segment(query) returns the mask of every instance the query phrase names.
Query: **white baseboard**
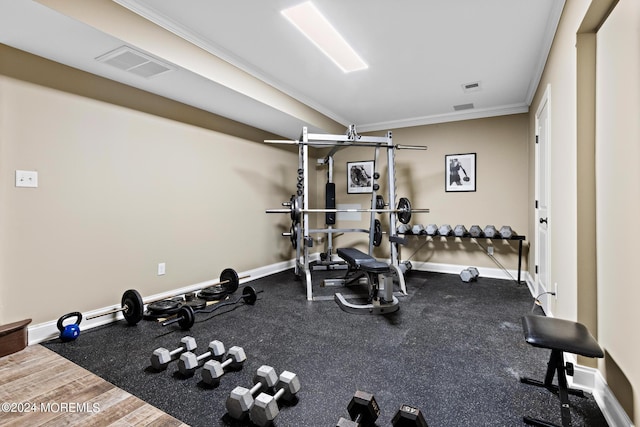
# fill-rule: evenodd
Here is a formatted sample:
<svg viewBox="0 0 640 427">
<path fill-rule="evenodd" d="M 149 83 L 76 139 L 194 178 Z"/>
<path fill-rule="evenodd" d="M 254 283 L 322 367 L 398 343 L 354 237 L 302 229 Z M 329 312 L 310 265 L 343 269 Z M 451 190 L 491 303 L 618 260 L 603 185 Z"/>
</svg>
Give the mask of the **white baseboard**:
<svg viewBox="0 0 640 427">
<path fill-rule="evenodd" d="M 423 271 L 452 274 L 459 274 L 464 269 L 471 266 L 464 266 L 453 264 L 447 264 L 427 262 L 419 262 L 411 261 L 414 270 Z M 504 270 L 496 268 L 481 267 L 477 267 L 480 275 L 480 277 L 486 277 L 500 279 L 511 280 L 516 281 L 518 273 L 517 270 Z M 525 271 L 521 271 L 521 281 L 525 280 Z"/>
<path fill-rule="evenodd" d="M 28 327 L 28 339 L 29 345 L 36 344 L 57 338 L 61 332 L 57 328 L 57 319 L 33 325 Z M 86 317 L 90 317 L 114 309 L 120 308 L 119 304 L 93 310 L 82 314 L 84 318 L 81 323 L 81 331 L 87 330 L 113 322 L 124 318 L 121 312 L 86 320 Z M 295 265 L 294 259 L 242 272 L 238 272 L 238 276 L 251 276 L 246 279 L 241 280 L 240 283 L 245 283 L 254 280 L 291 268 Z M 148 301 L 167 298 L 195 291 L 219 282 L 216 279 L 206 281 L 181 288 L 153 295 L 143 298 Z"/>
</svg>

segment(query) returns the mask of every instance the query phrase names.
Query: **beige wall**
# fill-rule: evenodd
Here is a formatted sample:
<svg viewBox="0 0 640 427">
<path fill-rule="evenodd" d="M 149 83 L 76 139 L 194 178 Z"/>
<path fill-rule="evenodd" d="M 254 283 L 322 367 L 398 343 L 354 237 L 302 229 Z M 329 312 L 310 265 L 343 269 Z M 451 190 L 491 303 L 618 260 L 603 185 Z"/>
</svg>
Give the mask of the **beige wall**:
<svg viewBox="0 0 640 427">
<path fill-rule="evenodd" d="M 475 223 L 483 227 L 491 223 L 499 228 L 503 225 L 511 225 L 516 232 L 525 236 L 528 222 L 527 195 L 528 169 L 527 158 L 528 114 L 506 116 L 393 130 L 393 143 L 398 144 L 428 146 L 428 151 L 396 150 L 396 198 L 408 196 L 414 208 L 429 208 L 431 213 L 414 213 L 410 224 L 449 224 L 453 227 L 462 223 L 468 228 Z M 471 239 L 432 238 L 422 237 L 409 237 L 410 244 L 402 248 L 402 256 L 416 262 L 427 262 L 495 268 L 501 268 L 487 256 Z M 445 192 L 445 154 L 477 153 L 477 192 Z M 346 165 L 347 161 L 374 160 L 374 150 L 367 148 L 350 148 L 339 152 L 335 157 L 335 181 L 337 185 L 337 203 L 359 204 L 363 207 L 370 207 L 370 196 L 346 194 Z M 495 256 L 502 265 L 509 269 L 517 269 L 517 243 L 494 240 Z M 367 236 L 350 234 L 337 239 L 337 246 L 356 245 L 367 249 Z M 381 194 L 385 195 L 387 190 L 386 151 L 380 152 Z M 363 213 L 361 222 L 346 221 L 337 225 L 343 228 L 368 228 L 368 216 Z M 378 255 L 387 254 L 388 246 L 382 243 Z M 389 223 L 380 215 L 384 229 Z M 479 242 L 485 246 L 492 243 L 483 239 Z M 382 136 L 384 131 L 375 134 Z"/>
<path fill-rule="evenodd" d="M 640 85 L 637 80 L 640 75 L 640 5 L 637 0 L 621 0 L 597 33 L 596 130 L 597 239 L 598 249 L 597 275 L 598 283 L 598 331 L 600 343 L 606 350 L 607 358 L 602 366 L 616 395 L 636 424 L 640 426 L 640 343 L 638 330 L 640 315 L 637 304 L 640 299 L 640 290 L 633 270 L 640 254 L 633 237 L 640 215 L 640 170 L 637 165 L 640 160 Z"/>
<path fill-rule="evenodd" d="M 288 241 L 279 237 L 278 219 L 264 214 L 264 209 L 288 197 L 287 187 L 295 186 L 295 154 L 252 141 L 22 81 L 0 75 L 0 207 L 0 324 L 32 317 L 34 324 L 52 320 L 69 311 L 85 311 L 118 303 L 123 290 L 134 287 L 144 296 L 216 278 L 226 266 L 241 271 L 291 259 Z M 14 175 L 16 169 L 34 170 L 39 172 L 39 188 L 15 188 Z M 167 275 L 157 276 L 157 265 L 166 262 Z M 179 104 L 157 99 L 181 109 Z"/>
<path fill-rule="evenodd" d="M 590 359 L 581 358 L 580 362 L 598 367 L 613 392 L 635 425 L 640 424 L 639 403 L 640 374 L 637 362 L 640 346 L 636 337 L 640 318 L 635 306 L 640 296 L 629 272 L 639 252 L 622 231 L 626 224 L 635 224 L 640 213 L 640 180 L 636 166 L 621 165 L 621 160 L 638 159 L 640 100 L 637 78 L 640 72 L 639 47 L 640 12 L 636 0 L 569 0 L 566 5 L 540 84 L 531 106 L 530 125 L 533 131 L 534 113 L 540 104 L 543 91 L 549 87 L 551 103 L 551 204 L 549 217 L 553 227 L 551 238 L 551 283 L 558 285 L 558 298 L 552 300 L 552 310 L 557 317 L 577 320 L 587 325 L 605 349 L 605 359 L 596 364 Z M 534 194 L 534 131 L 530 135 L 530 172 L 529 193 Z M 531 221 L 529 227 L 532 243 L 532 253 L 535 246 L 535 223 Z M 533 262 L 528 270 L 534 275 Z M 610 16 L 608 11 L 615 6 Z"/>
</svg>

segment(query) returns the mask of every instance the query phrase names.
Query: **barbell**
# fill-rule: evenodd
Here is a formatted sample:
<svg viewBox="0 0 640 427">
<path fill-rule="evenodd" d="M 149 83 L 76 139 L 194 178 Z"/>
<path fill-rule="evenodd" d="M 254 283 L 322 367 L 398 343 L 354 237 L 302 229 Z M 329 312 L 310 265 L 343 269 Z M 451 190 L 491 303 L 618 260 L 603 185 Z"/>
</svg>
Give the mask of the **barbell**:
<svg viewBox="0 0 640 427">
<path fill-rule="evenodd" d="M 119 307 L 84 318 L 88 320 L 120 312 L 122 312 L 125 319 L 130 325 L 135 325 L 143 319 L 144 313 L 144 305 L 164 300 L 171 297 L 167 296 L 150 300 L 145 302 L 138 291 L 134 289 L 129 289 L 123 293 L 121 300 L 121 307 Z M 251 277 L 247 275 L 239 277 L 236 271 L 231 268 L 225 268 L 220 275 L 220 281 L 212 285 L 208 285 L 202 288 L 196 289 L 195 291 L 213 287 L 219 288 L 227 294 L 231 294 L 237 290 L 241 279 Z M 61 316 L 60 321 L 70 317 L 73 313 Z M 62 322 L 58 322 L 60 325 Z"/>
<path fill-rule="evenodd" d="M 381 209 L 361 208 L 347 209 L 343 208 L 331 209 L 307 209 L 301 208 L 297 196 L 292 196 L 289 202 L 285 202 L 281 204 L 289 209 L 267 209 L 265 213 L 289 213 L 294 224 L 299 222 L 301 213 L 337 213 L 341 212 L 350 213 L 368 212 L 383 213 L 397 213 L 398 220 L 404 224 L 409 223 L 413 212 L 423 212 L 428 213 L 430 209 L 416 209 L 412 208 L 409 199 L 405 197 L 400 198 L 396 209 Z"/>
</svg>

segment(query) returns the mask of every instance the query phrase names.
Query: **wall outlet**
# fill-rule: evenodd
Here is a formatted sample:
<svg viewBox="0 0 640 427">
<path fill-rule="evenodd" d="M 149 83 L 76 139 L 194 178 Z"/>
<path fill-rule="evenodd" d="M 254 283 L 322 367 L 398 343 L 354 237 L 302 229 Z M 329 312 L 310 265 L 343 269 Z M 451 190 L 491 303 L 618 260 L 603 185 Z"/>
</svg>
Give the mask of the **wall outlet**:
<svg viewBox="0 0 640 427">
<path fill-rule="evenodd" d="M 38 188 L 38 172 L 34 171 L 16 170 L 15 177 L 15 186 L 19 187 Z"/>
<path fill-rule="evenodd" d="M 488 255 L 494 255 L 494 248 L 493 246 L 489 246 L 488 245 L 487 250 Z"/>
<path fill-rule="evenodd" d="M 158 264 L 157 274 L 160 275 L 164 275 L 166 272 L 166 265 L 164 262 Z"/>
</svg>

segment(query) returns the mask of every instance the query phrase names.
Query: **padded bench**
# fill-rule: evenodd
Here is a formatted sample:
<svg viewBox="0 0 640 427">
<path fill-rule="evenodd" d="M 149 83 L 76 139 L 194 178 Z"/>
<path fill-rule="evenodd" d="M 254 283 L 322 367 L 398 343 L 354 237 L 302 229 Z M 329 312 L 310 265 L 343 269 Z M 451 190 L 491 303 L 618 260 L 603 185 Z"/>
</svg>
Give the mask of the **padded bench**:
<svg viewBox="0 0 640 427">
<path fill-rule="evenodd" d="M 341 293 L 336 293 L 334 298 L 340 307 L 345 311 L 352 313 L 387 314 L 398 310 L 399 306 L 399 302 L 393 295 L 393 279 L 391 267 L 386 263 L 378 261 L 374 257 L 355 248 L 337 248 L 337 255 L 343 259 L 348 265 L 348 270 L 344 279 L 340 279 L 339 282 L 344 285 L 348 285 L 365 276 L 369 287 L 368 299 L 367 304 L 356 304 L 348 302 Z"/>
<path fill-rule="evenodd" d="M 546 388 L 553 393 L 559 396 L 561 408 L 562 427 L 571 427 L 571 418 L 568 394 L 585 397 L 582 390 L 568 388 L 566 374 L 573 375 L 573 364 L 565 364 L 563 353 L 566 352 L 593 358 L 604 358 L 603 350 L 584 324 L 567 320 L 536 315 L 527 315 L 522 318 L 522 324 L 526 342 L 535 347 L 550 349 L 551 353 L 544 382 L 522 377 L 521 382 L 527 384 Z M 560 427 L 555 424 L 526 416 L 522 418 L 526 424 L 538 426 L 551 426 Z M 553 379 L 556 373 L 558 377 L 558 385 L 553 385 Z"/>
</svg>

